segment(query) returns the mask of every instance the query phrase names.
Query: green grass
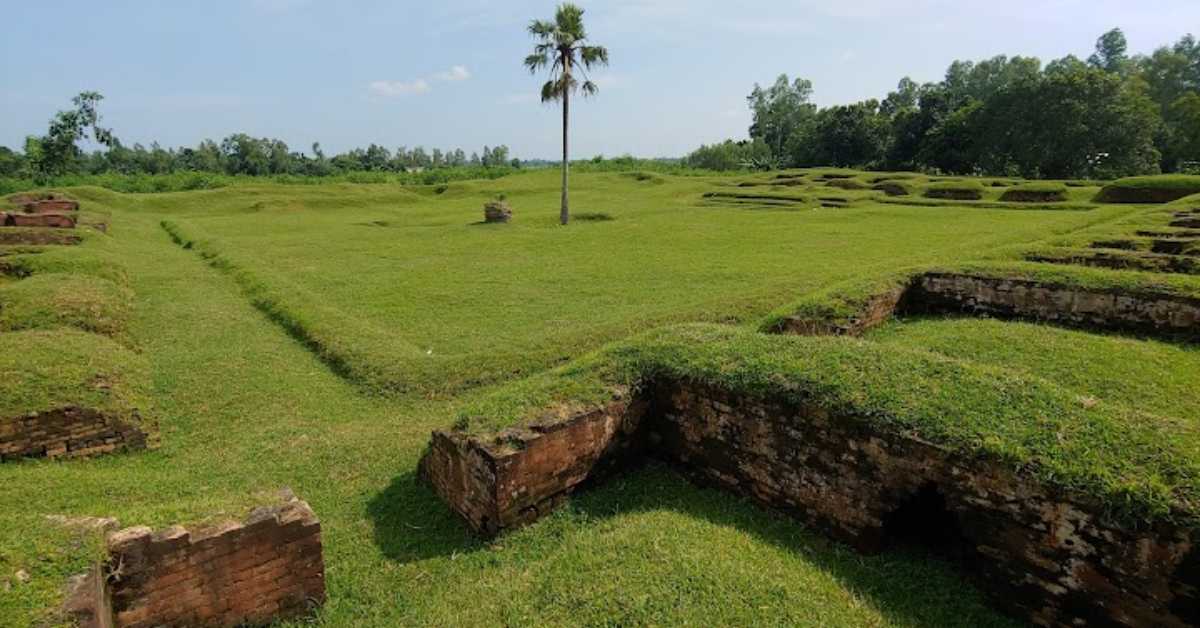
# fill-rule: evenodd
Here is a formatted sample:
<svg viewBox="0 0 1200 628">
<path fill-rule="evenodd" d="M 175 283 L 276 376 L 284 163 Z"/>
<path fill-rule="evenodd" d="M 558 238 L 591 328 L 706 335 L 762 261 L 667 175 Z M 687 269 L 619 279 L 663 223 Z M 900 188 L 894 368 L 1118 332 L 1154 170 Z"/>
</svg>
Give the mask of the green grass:
<svg viewBox="0 0 1200 628">
<path fill-rule="evenodd" d="M 705 345 L 659 338 L 606 364 L 653 363 L 695 376 L 718 377 L 741 359 L 744 386 L 770 387 L 765 375 L 777 369 L 829 396 L 861 391 L 883 421 L 912 421 L 961 446 L 1021 458 L 1071 451 L 1055 462 L 1071 481 L 1117 493 L 1124 486 L 1143 511 L 1185 486 L 1195 460 L 1187 430 L 1149 457 L 1174 424 L 1146 405 L 1147 423 L 1125 421 L 1130 402 L 1045 371 L 1024 354 L 999 355 L 991 363 L 863 341 L 763 337 L 750 333 L 770 315 L 820 293 L 849 294 L 846 285 L 878 286 L 911 269 L 960 266 L 984 256 L 1008 265 L 1029 247 L 1157 222 L 1135 206 L 1104 206 L 1084 212 L 885 205 L 874 191 L 839 191 L 853 206 L 785 212 L 702 206 L 704 192 L 732 189 L 741 179 L 660 174 L 648 180 L 618 172 L 576 175 L 571 205 L 577 213 L 611 216 L 559 228 L 557 174 L 551 171 L 422 187 L 391 184 L 244 185 L 182 193 L 124 195 L 98 187 L 71 188 L 87 212 L 112 215 L 108 237 L 82 230 L 83 245 L 1 256 L 5 289 L 53 271 L 104 277 L 134 291 L 125 347 L 102 336 L 61 329 L 0 333 L 13 349 L 0 355 L 22 374 L 33 357 L 62 347 L 13 338 L 70 336 L 89 360 L 130 360 L 158 424 L 162 445 L 151 452 L 61 463 L 34 461 L 0 468 L 0 625 L 52 624 L 63 581 L 95 555 L 44 518 L 52 514 L 116 516 L 126 525 L 161 525 L 244 515 L 247 507 L 286 485 L 311 503 L 322 521 L 330 598 L 317 620 L 329 626 L 458 625 L 748 625 L 764 623 L 839 626 L 1015 625 L 995 614 L 955 569 L 924 555 L 900 552 L 865 558 L 729 495 L 697 488 L 654 466 L 579 496 L 542 522 L 490 544 L 479 543 L 414 474 L 430 433 L 466 416 L 499 417 L 488 405 L 604 394 L 603 381 L 584 373 L 599 347 L 671 323 L 708 323 L 686 329 Z M 514 208 L 513 224 L 480 226 L 483 202 L 502 192 Z M 1167 366 L 1187 363 L 1163 344 L 1128 354 Z M 1083 344 L 1100 366 L 1120 359 L 1126 344 Z M 1043 411 L 1037 424 L 1017 420 L 1002 393 Z M 1116 439 L 1132 447 L 1105 470 L 1094 463 Z M 969 410 L 963 424 L 937 420 L 938 407 Z M 1199 390 L 1195 369 L 1178 369 L 1170 381 Z M 1045 424 L 1065 428 L 1066 445 L 1043 442 Z M 990 438 L 972 441 L 996 414 L 1006 419 Z M 1103 401 L 1092 409 L 1069 407 L 1069 400 L 1090 394 Z M 920 380 L 889 377 L 901 366 L 918 368 Z M 847 375 L 854 364 L 864 369 L 863 390 Z M 171 240 L 163 221 L 173 225 L 190 250 Z M 1162 485 L 1145 486 L 1151 470 L 1162 472 Z M 50 399 L 47 379 L 30 396 Z M 30 573 L 29 583 L 11 579 L 19 569 Z"/>
<path fill-rule="evenodd" d="M 148 376 L 144 359 L 126 348 L 103 336 L 65 329 L 35 330 L 0 333 L 0 419 L 8 419 L 67 406 L 78 406 L 98 410 L 119 418 L 133 421 L 149 413 L 150 401 L 147 388 Z"/>
<path fill-rule="evenodd" d="M 0 332 L 28 329 L 42 329 L 65 326 L 116 337 L 124 332 L 130 313 L 132 297 L 128 290 L 108 280 L 82 275 L 59 273 L 35 274 L 27 279 L 0 286 Z"/>
<path fill-rule="evenodd" d="M 1097 198 L 1099 202 L 1118 203 L 1166 203 L 1200 193 L 1200 175 L 1164 175 L 1129 177 L 1116 180 L 1103 187 Z"/>
<path fill-rule="evenodd" d="M 1180 345 L 1113 335 L 1102 335 L 1035 324 L 981 319 L 917 319 L 883 326 L 868 334 L 867 339 L 886 345 L 928 350 L 957 359 L 1018 369 L 1023 373 L 1048 380 L 1104 403 L 1116 403 L 1157 415 L 1177 417 L 1191 423 L 1200 422 L 1200 390 L 1195 385 L 1194 374 L 1200 371 L 1200 348 L 1193 345 Z"/>
<path fill-rule="evenodd" d="M 613 221 L 580 221 L 565 229 L 557 225 L 553 172 L 488 182 L 456 183 L 442 194 L 413 189 L 354 186 L 234 188 L 183 195 L 149 195 L 117 200 L 134 210 L 161 216 L 175 237 L 229 273 L 263 310 L 319 352 L 331 365 L 372 391 L 446 393 L 543 369 L 604 342 L 659 325 L 683 321 L 749 322 L 807 291 L 893 267 L 952 261 L 1006 244 L 1067 232 L 1088 223 L 1092 217 L 996 211 L 987 214 L 880 205 L 861 195 L 851 207 L 798 212 L 751 212 L 701 205 L 705 192 L 731 193 L 703 177 L 664 177 L 664 183 L 649 184 L 618 174 L 578 175 L 573 205 L 579 213 L 605 212 Z M 483 201 L 503 192 L 515 210 L 512 224 L 479 226 Z M 792 199 L 798 195 L 771 192 L 765 196 Z"/>
</svg>

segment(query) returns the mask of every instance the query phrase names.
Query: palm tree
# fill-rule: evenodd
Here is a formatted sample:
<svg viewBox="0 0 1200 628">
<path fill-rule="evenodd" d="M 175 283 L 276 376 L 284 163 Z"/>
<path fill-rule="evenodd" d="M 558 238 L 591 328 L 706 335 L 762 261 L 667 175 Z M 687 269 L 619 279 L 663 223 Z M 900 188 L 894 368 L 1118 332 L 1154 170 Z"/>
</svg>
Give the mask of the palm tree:
<svg viewBox="0 0 1200 628">
<path fill-rule="evenodd" d="M 594 66 L 608 65 L 608 52 L 605 47 L 588 45 L 583 20 L 584 10 L 574 4 L 564 3 L 558 7 L 553 21 L 533 20 L 527 29 L 537 40 L 533 53 L 526 57 L 524 64 L 532 73 L 549 66 L 551 79 L 543 85 L 541 92 L 541 102 L 561 101 L 563 121 L 562 193 L 560 223 L 566 225 L 569 219 L 568 200 L 568 128 L 570 95 L 580 86 L 575 75 L 577 69 L 583 76 L 582 90 L 585 96 L 593 95 L 599 90 L 586 73 Z"/>
</svg>

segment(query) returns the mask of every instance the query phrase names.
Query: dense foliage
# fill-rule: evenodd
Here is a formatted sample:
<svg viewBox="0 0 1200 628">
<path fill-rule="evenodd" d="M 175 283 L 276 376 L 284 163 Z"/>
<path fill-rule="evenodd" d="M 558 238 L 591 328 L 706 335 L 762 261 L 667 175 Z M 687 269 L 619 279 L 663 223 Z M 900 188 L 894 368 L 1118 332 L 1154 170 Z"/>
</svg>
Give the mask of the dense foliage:
<svg viewBox="0 0 1200 628">
<path fill-rule="evenodd" d="M 399 147 L 394 151 L 373 143 L 366 148 L 357 148 L 331 157 L 326 155 L 319 143 L 313 143 L 310 154 L 292 150 L 280 139 L 256 138 L 244 133 L 231 134 L 220 142 L 206 139 L 194 147 L 164 148 L 155 142 L 148 147 L 138 143 L 126 147 L 111 130 L 98 127 L 100 118 L 97 107 L 103 96 L 94 92 L 84 92 L 74 99 L 75 109 L 60 112 L 51 120 L 47 135 L 27 137 L 23 153 L 0 145 L 0 178 L 47 182 L 57 178 L 84 175 L 168 175 L 178 173 L 203 173 L 223 175 L 324 177 L 352 173 L 408 173 L 451 168 L 467 169 L 520 167 L 520 161 L 511 157 L 508 146 L 486 147 L 468 156 L 462 148 L 449 150 Z M 78 143 L 92 138 L 107 149 L 85 152 Z"/>
<path fill-rule="evenodd" d="M 1200 43 L 1190 35 L 1147 56 L 1128 57 L 1124 34 L 1117 28 L 1102 36 L 1086 62 L 1071 55 L 1044 65 L 1037 58 L 999 56 L 979 62 L 954 61 L 942 81 L 921 85 L 905 77 L 886 98 L 818 109 L 811 101 L 812 83 L 783 75 L 770 87 L 755 86 L 747 100 L 753 115 L 749 141 L 703 146 L 687 158 L 689 163 L 715 169 L 771 163 L 787 166 L 842 166 L 1041 178 L 1113 178 L 1127 175 L 1190 171 L 1200 166 Z"/>
</svg>

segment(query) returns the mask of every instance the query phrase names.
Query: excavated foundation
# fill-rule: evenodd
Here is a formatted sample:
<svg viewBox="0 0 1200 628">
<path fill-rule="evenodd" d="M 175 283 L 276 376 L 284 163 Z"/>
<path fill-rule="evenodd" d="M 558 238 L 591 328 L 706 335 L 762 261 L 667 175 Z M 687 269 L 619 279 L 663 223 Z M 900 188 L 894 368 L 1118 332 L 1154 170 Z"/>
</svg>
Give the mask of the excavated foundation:
<svg viewBox="0 0 1200 628">
<path fill-rule="evenodd" d="M 1162 524 L 1141 530 L 1106 519 L 1102 506 L 1087 495 L 1060 492 L 993 462 L 963 458 L 917 438 L 874 431 L 863 418 L 814 406 L 752 397 L 683 382 L 658 380 L 643 387 L 640 393 L 553 422 L 482 436 L 436 431 L 420 470 L 441 498 L 479 534 L 489 537 L 538 520 L 576 489 L 601 480 L 647 457 L 663 460 L 696 481 L 728 490 L 784 513 L 865 553 L 874 553 L 898 544 L 917 543 L 959 560 L 1000 608 L 1044 626 L 1185 626 L 1200 623 L 1200 557 L 1192 530 Z"/>
<path fill-rule="evenodd" d="M 898 315 L 979 315 L 997 318 L 1030 320 L 1086 329 L 1127 332 L 1173 339 L 1200 340 L 1200 299 L 1172 294 L 1168 292 L 1113 290 L 1068 285 L 1030 279 L 999 277 L 961 273 L 926 273 L 914 279 L 910 284 L 870 297 L 855 316 L 839 321 L 793 317 L 785 319 L 775 328 L 775 332 L 808 335 L 840 334 L 857 335 Z"/>
</svg>

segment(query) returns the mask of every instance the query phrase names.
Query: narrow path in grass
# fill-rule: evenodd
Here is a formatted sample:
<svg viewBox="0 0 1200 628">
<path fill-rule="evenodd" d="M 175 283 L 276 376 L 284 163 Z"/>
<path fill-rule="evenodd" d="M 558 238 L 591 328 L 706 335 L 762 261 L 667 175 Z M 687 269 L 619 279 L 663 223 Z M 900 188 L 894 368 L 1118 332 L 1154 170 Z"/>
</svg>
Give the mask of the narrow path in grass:
<svg viewBox="0 0 1200 628">
<path fill-rule="evenodd" d="M 797 524 L 766 513 L 725 494 L 698 490 L 662 468 L 643 471 L 580 497 L 545 522 L 486 547 L 468 536 L 465 529 L 413 474 L 431 428 L 447 424 L 457 402 L 393 401 L 364 397 L 249 304 L 233 282 L 169 240 L 153 214 L 117 212 L 113 230 L 138 295 L 132 335 L 151 363 L 163 445 L 155 452 L 65 463 L 33 462 L 0 466 L 0 582 L 0 625 L 30 625 L 50 619 L 63 580 L 87 562 L 44 518 L 49 514 L 117 516 L 125 525 L 161 525 L 216 516 L 240 516 L 255 497 L 288 485 L 311 503 L 323 522 L 330 599 L 320 618 L 325 625 L 346 626 L 638 623 L 750 624 L 767 615 L 786 623 L 832 626 L 1011 625 L 983 607 L 980 596 L 941 563 L 905 553 L 867 559 L 814 537 Z M 11 576 L 22 569 L 30 581 L 18 584 Z"/>
</svg>

